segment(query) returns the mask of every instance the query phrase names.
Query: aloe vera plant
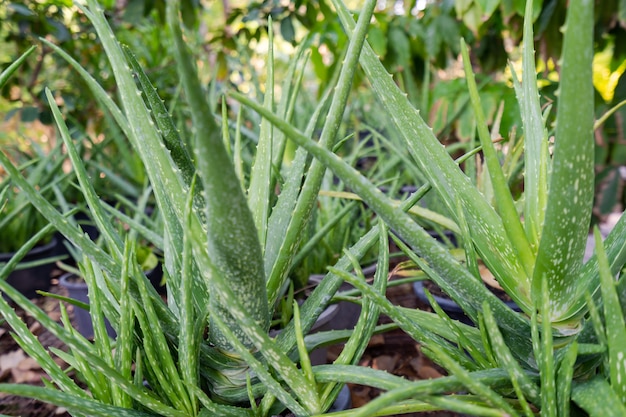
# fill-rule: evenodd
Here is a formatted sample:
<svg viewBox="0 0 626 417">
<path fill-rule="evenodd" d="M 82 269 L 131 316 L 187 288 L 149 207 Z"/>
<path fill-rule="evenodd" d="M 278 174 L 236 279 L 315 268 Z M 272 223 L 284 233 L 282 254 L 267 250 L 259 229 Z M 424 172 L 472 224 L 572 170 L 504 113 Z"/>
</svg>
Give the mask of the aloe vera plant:
<svg viewBox="0 0 626 417">
<path fill-rule="evenodd" d="M 431 130 L 386 73 L 368 44 L 361 51 L 361 64 L 373 88 L 395 126 L 402 135 L 414 161 L 428 179 L 430 187 L 441 197 L 462 232 L 465 243 L 467 267 L 457 261 L 371 184 L 335 156 L 312 142 L 278 118 L 239 94 L 232 95 L 252 107 L 326 164 L 368 204 L 411 249 L 407 249 L 417 264 L 451 296 L 481 328 L 483 340 L 475 345 L 470 338 L 464 340 L 457 324 L 444 325 L 433 332 L 463 345 L 472 355 L 471 363 L 442 349 L 443 345 L 428 333 L 425 322 L 412 320 L 414 313 L 393 308 L 361 281 L 346 273 L 339 273 L 372 299 L 402 327 L 423 344 L 424 349 L 462 381 L 466 388 L 482 401 L 508 415 L 533 414 L 529 402 L 544 415 L 569 415 L 570 398 L 580 403 L 593 415 L 603 415 L 600 406 L 595 408 L 584 387 L 618 396 L 622 393 L 621 365 L 612 362 L 610 383 L 572 384 L 572 378 L 585 379 L 599 371 L 600 353 L 608 347 L 609 355 L 621 355 L 622 346 L 617 340 L 623 331 L 619 308 L 611 313 L 611 323 L 616 323 L 618 336 L 611 340 L 604 336 L 605 329 L 596 330 L 597 339 L 589 335 L 590 326 L 602 327 L 594 306 L 600 299 L 600 287 L 605 303 L 616 296 L 606 278 L 620 274 L 626 260 L 626 220 L 623 216 L 604 242 L 598 244 L 598 254 L 583 265 L 583 255 L 590 223 L 593 192 L 593 90 L 591 78 L 593 2 L 582 0 L 570 4 L 564 35 L 559 96 L 552 153 L 537 90 L 530 18 L 525 21 L 523 80 L 514 79 L 523 122 L 525 175 L 523 217 L 518 213 L 487 131 L 466 47 L 462 45 L 467 82 L 476 119 L 481 146 L 493 185 L 496 206 L 492 207 L 444 150 Z M 523 310 L 522 315 L 508 309 L 481 284 L 476 266 L 478 256 L 485 263 L 505 290 Z M 494 389 L 499 381 L 479 382 L 474 371 L 501 367 L 509 373 L 517 401 L 508 405 Z M 412 398 L 443 405 L 443 401 L 396 389 L 366 407 L 371 414 L 387 408 L 391 401 Z M 333 1 L 347 32 L 352 32 L 355 23 L 341 1 Z M 473 412 L 463 401 L 448 406 L 463 412 Z M 525 16 L 532 16 L 532 2 L 528 2 Z M 599 259 L 604 245 L 606 260 Z M 445 335 L 445 331 L 453 331 L 456 336 Z"/>
<path fill-rule="evenodd" d="M 26 352 L 37 360 L 52 380 L 45 388 L 3 384 L 0 391 L 30 396 L 62 405 L 77 415 L 145 415 L 149 413 L 171 416 L 194 415 L 273 415 L 287 408 L 297 415 L 320 414 L 330 406 L 341 386 L 334 376 L 318 381 L 307 360 L 307 351 L 337 335 L 303 339 L 342 281 L 335 275 L 323 281 L 301 307 L 294 306 L 294 318 L 274 340 L 268 334 L 271 315 L 283 293 L 304 226 L 310 217 L 326 167 L 317 161 L 310 162 L 304 149 L 297 151 L 275 205 L 270 197 L 274 189 L 273 165 L 280 160 L 286 138 L 263 121 L 248 190 L 244 190 L 232 158 L 224 144 L 229 134 L 214 121 L 211 107 L 200 84 L 192 55 L 187 51 L 178 14 L 178 2 L 169 2 L 167 14 L 174 41 L 179 73 L 192 114 L 193 132 L 189 149 L 144 72 L 128 49 L 120 47 L 96 0 L 78 6 L 92 22 L 110 62 L 119 92 L 119 106 L 78 63 L 56 46 L 43 41 L 78 71 L 99 101 L 125 135 L 144 164 L 163 222 L 162 235 L 144 236 L 163 250 L 168 293 L 166 304 L 147 283 L 137 263 L 136 229 L 127 235 L 116 228 L 108 213 L 113 211 L 98 198 L 51 91 L 46 92 L 59 131 L 91 215 L 101 234 L 102 246 L 95 244 L 50 204 L 36 187 L 25 179 L 4 153 L 0 153 L 0 162 L 15 183 L 52 225 L 65 235 L 82 254 L 81 273 L 89 286 L 91 311 L 95 334 L 93 345 L 73 330 L 64 309 L 62 326 L 54 322 L 2 280 L 0 289 L 65 343 L 70 350 L 47 352 L 29 332 L 4 300 L 0 302 L 0 313 L 16 331 L 16 338 Z M 334 109 L 343 109 L 371 13 L 364 14 L 339 76 L 340 94 L 327 96 L 311 119 L 311 132 L 327 104 Z M 341 336 L 348 344 L 338 363 L 350 364 L 357 361 L 374 329 L 378 309 L 366 303 L 356 333 Z M 381 235 L 382 254 L 386 254 L 386 229 L 382 224 L 335 264 L 340 269 L 351 269 Z M 282 90 L 286 92 L 277 110 L 288 116 L 293 110 L 299 60 L 295 60 Z M 329 148 L 333 146 L 341 112 L 334 110 L 326 120 L 321 142 Z M 72 381 L 51 358 L 54 354 L 78 371 L 89 390 L 89 394 Z M 274 108 L 272 57 L 270 49 L 265 104 L 268 109 Z M 387 256 L 379 258 L 378 288 L 384 288 Z M 113 342 L 106 334 L 104 316 L 111 322 L 118 336 Z M 11 261 L 0 272 L 1 277 L 15 265 Z"/>
<path fill-rule="evenodd" d="M 235 92 L 230 95 L 260 113 L 264 119 L 250 183 L 255 187 L 245 193 L 205 98 L 179 31 L 176 2 L 169 4 L 168 17 L 177 41 L 179 70 L 194 117 L 193 149 L 185 148 L 164 108 L 131 55 L 119 47 L 95 1 L 89 0 L 83 10 L 94 24 L 112 66 L 120 90 L 120 107 L 69 57 L 142 158 L 164 218 L 163 247 L 169 294 L 167 305 L 154 293 L 137 267 L 133 241 L 114 230 L 91 187 L 57 107 L 49 100 L 85 197 L 103 234 L 108 251 L 103 251 L 71 225 L 19 173 L 2 152 L 0 161 L 26 196 L 86 255 L 83 271 L 92 292 L 95 341 L 89 344 L 72 330 L 64 312 L 64 326 L 58 325 L 0 280 L 0 288 L 68 345 L 70 352 L 52 352 L 79 371 L 89 387 L 89 394 L 75 385 L 1 299 L 0 310 L 26 351 L 41 364 L 53 381 L 45 388 L 0 384 L 0 390 L 58 403 L 79 415 L 272 415 L 287 408 L 296 415 L 318 415 L 326 410 L 341 383 L 352 382 L 388 391 L 366 406 L 334 415 L 374 416 L 443 409 L 483 416 L 522 415 L 568 416 L 572 399 L 591 415 L 606 415 L 605 405 L 618 416 L 624 404 L 624 327 L 619 295 L 623 293 L 623 281 L 613 282 L 626 261 L 626 220 L 622 218 L 588 263 L 581 262 L 589 224 L 592 167 L 590 157 L 579 153 L 592 148 L 593 105 L 590 74 L 592 1 L 571 1 L 565 36 L 554 151 L 551 155 L 534 76 L 531 21 L 526 22 L 523 79 L 515 84 L 523 119 L 526 173 L 524 215 L 521 220 L 494 158 L 465 50 L 468 86 L 498 206 L 494 207 L 479 193 L 385 71 L 368 44 L 363 42 L 376 1 L 365 2 L 357 24 L 340 0 L 333 2 L 351 41 L 340 76 L 327 98 L 329 105 L 320 142 L 309 140 L 312 131 L 298 132 L 286 117 L 293 102 L 282 101 L 274 112 L 270 75 L 264 105 Z M 274 341 L 267 334 L 270 313 L 282 293 L 303 222 L 309 216 L 326 165 L 383 219 L 341 258 L 301 308 L 294 306 L 294 319 Z M 331 151 L 358 60 L 428 184 L 398 205 L 389 198 Z M 384 297 L 387 263 L 387 227 L 400 237 L 396 243 L 478 323 L 478 329 L 454 322 L 444 316 L 394 306 Z M 433 381 L 412 381 L 354 365 L 373 330 L 380 310 L 422 345 L 422 350 L 447 369 L 450 375 Z M 362 315 L 353 332 L 337 333 L 349 337 L 340 358 L 332 365 L 310 367 L 305 350 L 333 335 L 303 337 L 344 279 L 363 293 Z M 406 213 L 430 188 L 437 192 L 464 238 L 467 263 L 462 263 L 431 237 Z M 270 207 L 271 171 L 287 136 L 300 146 L 276 204 Z M 482 285 L 474 267 L 479 256 L 524 313 L 511 311 Z M 379 241 L 378 271 L 371 286 L 350 272 L 367 249 Z M 117 340 L 112 342 L 105 336 L 103 314 L 116 326 Z M 129 65 L 138 77 L 143 95 L 139 95 Z M 594 403 L 593 397 L 608 398 L 607 404 Z M 235 235 L 231 244 L 219 239 Z M 306 152 L 315 157 L 309 167 Z M 0 275 L 14 266 L 9 262 Z"/>
</svg>

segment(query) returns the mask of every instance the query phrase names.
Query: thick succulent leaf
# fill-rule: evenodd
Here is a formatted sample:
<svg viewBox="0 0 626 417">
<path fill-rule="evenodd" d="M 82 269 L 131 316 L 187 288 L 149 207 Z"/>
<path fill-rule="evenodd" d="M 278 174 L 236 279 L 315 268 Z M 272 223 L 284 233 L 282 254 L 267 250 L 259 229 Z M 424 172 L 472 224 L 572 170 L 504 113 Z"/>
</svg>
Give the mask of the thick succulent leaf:
<svg viewBox="0 0 626 417">
<path fill-rule="evenodd" d="M 140 84 L 147 104 L 153 113 L 157 125 L 161 132 L 165 144 L 172 156 L 172 159 L 180 170 L 187 185 L 190 185 L 195 169 L 191 157 L 183 140 L 179 134 L 178 130 L 172 118 L 168 112 L 162 100 L 130 49 L 126 46 L 122 46 L 130 65 L 135 73 Z"/>
<path fill-rule="evenodd" d="M 543 313 L 549 315 L 543 319 L 558 323 L 573 305 L 584 303 L 582 299 L 573 299 L 576 287 L 588 285 L 579 277 L 590 223 L 594 191 L 594 142 L 593 138 L 594 98 L 591 70 L 593 55 L 593 0 L 578 0 L 569 5 L 565 30 L 557 114 L 554 152 L 545 217 L 532 285 L 533 298 L 538 300 L 545 280 L 550 294 L 550 310 Z M 571 329 L 561 326 L 561 331 L 566 332 Z"/>
<path fill-rule="evenodd" d="M 175 51 L 182 83 L 191 108 L 194 132 L 194 149 L 200 177 L 204 187 L 204 192 L 207 236 L 204 248 L 211 260 L 214 276 L 220 274 L 226 276 L 235 295 L 248 307 L 248 311 L 265 330 L 269 329 L 269 316 L 265 285 L 265 278 L 262 251 L 254 221 L 236 175 L 232 161 L 222 141 L 221 132 L 212 116 L 212 111 L 199 81 L 194 62 L 183 39 L 179 18 L 178 0 L 168 3 L 167 15 L 176 46 Z M 219 292 L 213 291 L 214 286 L 211 276 L 207 281 L 214 313 L 221 314 L 235 330 L 237 326 L 222 300 L 216 299 Z M 228 349 L 229 343 L 217 330 L 217 326 L 210 326 L 210 336 L 213 342 L 222 348 Z"/>
<path fill-rule="evenodd" d="M 597 377 L 593 379 L 576 385 L 572 388 L 572 398 L 576 404 L 587 412 L 590 417 L 621 417 L 626 415 L 626 407 L 619 397 L 606 380 L 601 377 Z"/>
<path fill-rule="evenodd" d="M 83 194 L 88 204 L 94 220 L 98 228 L 104 236 L 113 257 L 119 262 L 121 259 L 122 249 L 123 245 L 108 216 L 106 215 L 102 204 L 94 189 L 88 174 L 82 162 L 82 160 L 72 140 L 68 129 L 58 107 L 50 90 L 46 89 L 45 93 L 49 103 L 55 120 L 73 166 Z"/>
</svg>

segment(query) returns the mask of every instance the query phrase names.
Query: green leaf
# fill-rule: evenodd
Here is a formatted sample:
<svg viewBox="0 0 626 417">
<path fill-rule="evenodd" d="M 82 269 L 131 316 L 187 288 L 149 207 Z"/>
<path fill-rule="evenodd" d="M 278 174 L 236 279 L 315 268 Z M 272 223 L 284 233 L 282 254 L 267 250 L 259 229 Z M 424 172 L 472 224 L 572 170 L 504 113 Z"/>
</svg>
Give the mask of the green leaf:
<svg viewBox="0 0 626 417">
<path fill-rule="evenodd" d="M 465 43 L 462 39 L 461 46 L 464 68 L 472 105 L 476 119 L 478 133 L 489 175 L 496 197 L 496 206 L 503 223 L 506 233 L 518 256 L 526 272 L 526 279 L 522 279 L 521 285 L 528 285 L 534 262 L 534 257 L 529 244 L 525 236 L 514 201 L 512 196 L 489 132 L 472 69 L 468 51 Z"/>
<path fill-rule="evenodd" d="M 2 88 L 15 71 L 19 70 L 18 69 L 28 57 L 31 54 L 38 48 L 34 45 L 28 49 L 17 59 L 6 68 L 0 74 L 0 88 Z"/>
<path fill-rule="evenodd" d="M 25 384 L 0 384 L 0 392 L 37 399 L 41 401 L 51 403 L 66 408 L 74 413 L 99 417 L 108 417 L 112 416 L 127 417 L 148 417 L 153 416 L 153 414 L 109 405 L 87 398 L 72 394 L 65 393 L 57 390 L 43 387 Z M 177 415 L 182 417 L 182 413 Z"/>
<path fill-rule="evenodd" d="M 476 1 L 480 6 L 482 10 L 483 14 L 483 17 L 482 17 L 485 21 L 492 15 L 495 10 L 500 4 L 500 0 L 476 0 Z"/>
<path fill-rule="evenodd" d="M 254 162 L 251 169 L 250 180 L 250 185 L 248 191 L 248 204 L 252 213 L 261 246 L 263 252 L 265 252 L 267 233 L 268 233 L 268 221 L 270 210 L 270 195 L 272 191 L 272 174 L 273 127 L 266 119 L 262 119 Z M 268 42 L 268 54 L 266 60 L 267 76 L 265 88 L 264 106 L 273 111 L 274 101 L 274 57 L 273 48 L 274 40 L 271 21 L 271 17 L 268 24 L 269 25 Z"/>
<path fill-rule="evenodd" d="M 590 222 L 594 191 L 594 142 L 593 138 L 594 98 L 591 69 L 593 54 L 593 0 L 575 0 L 569 6 L 564 39 L 560 87 L 552 168 L 545 218 L 532 284 L 533 297 L 536 305 L 545 280 L 550 294 L 550 309 L 541 314 L 548 314 L 542 320 L 558 323 L 572 305 L 585 303 L 582 299 L 572 298 L 573 288 L 585 284 L 579 278 Z M 563 326 L 562 331 L 578 330 Z"/>
<path fill-rule="evenodd" d="M 612 387 L 622 404 L 626 404 L 626 327 L 623 313 L 616 289 L 616 282 L 612 275 L 603 245 L 601 235 L 597 227 L 593 230 L 596 244 L 596 252 L 600 273 L 602 299 L 604 306 L 604 316 L 606 332 L 606 340 L 608 349 L 610 382 Z"/>
<path fill-rule="evenodd" d="M 220 130 L 212 116 L 212 111 L 201 86 L 193 60 L 183 39 L 178 16 L 179 0 L 168 3 L 167 15 L 170 27 L 173 33 L 176 47 L 175 52 L 183 86 L 192 111 L 192 117 L 194 129 L 195 154 L 199 175 L 205 190 L 206 244 L 193 247 L 195 253 L 202 250 L 204 256 L 209 256 L 213 267 L 211 271 L 206 271 L 208 288 L 212 295 L 209 301 L 213 306 L 214 313 L 220 314 L 237 330 L 237 325 L 215 291 L 211 275 L 218 274 L 225 276 L 237 298 L 243 302 L 260 326 L 267 330 L 269 326 L 269 315 L 266 294 L 262 252 L 253 218 L 235 172 L 231 159 L 224 146 Z M 230 343 L 218 332 L 216 326 L 210 326 L 210 339 L 219 347 L 228 350 Z M 170 193 L 173 198 L 178 193 Z"/>
<path fill-rule="evenodd" d="M 547 132 L 545 131 L 539 98 L 535 65 L 533 27 L 531 19 L 525 19 L 524 24 L 523 65 L 522 86 L 512 70 L 514 84 L 523 122 L 524 134 L 524 162 L 525 166 L 524 185 L 524 218 L 526 235 L 535 254 L 538 249 L 546 206 L 547 190 Z M 527 8 L 532 8 L 532 1 L 527 1 Z"/>
<path fill-rule="evenodd" d="M 523 267 L 503 227 L 502 220 L 449 155 L 434 134 L 390 77 L 369 46 L 365 45 L 361 53 L 361 62 L 374 90 L 384 106 L 418 166 L 434 189 L 442 198 L 449 213 L 456 213 L 457 198 L 463 204 L 467 221 L 473 233 L 474 242 L 481 257 L 489 267 L 505 290 L 524 311 L 531 311 L 529 289 L 528 283 L 518 282 L 519 277 L 525 277 Z M 355 23 L 343 4 L 333 1 L 344 26 L 350 32 Z M 450 295 L 458 285 L 452 285 L 449 281 L 442 286 Z M 477 310 L 482 300 L 475 300 Z"/>
<path fill-rule="evenodd" d="M 588 381 L 574 385 L 572 392 L 572 398 L 576 404 L 586 411 L 590 417 L 621 417 L 626 415 L 626 407 L 617 394 L 603 377 L 597 377 Z"/>
</svg>

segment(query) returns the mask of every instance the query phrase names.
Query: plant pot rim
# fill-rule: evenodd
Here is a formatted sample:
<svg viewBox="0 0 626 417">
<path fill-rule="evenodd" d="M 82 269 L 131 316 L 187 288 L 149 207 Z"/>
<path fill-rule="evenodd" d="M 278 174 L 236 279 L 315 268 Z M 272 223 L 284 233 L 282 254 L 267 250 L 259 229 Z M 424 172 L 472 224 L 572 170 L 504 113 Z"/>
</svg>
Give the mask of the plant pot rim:
<svg viewBox="0 0 626 417">
<path fill-rule="evenodd" d="M 86 288 L 87 285 L 83 278 L 76 274 L 72 272 L 65 272 L 59 279 L 59 284 L 69 289 L 77 289 Z M 76 277 L 76 281 L 71 280 L 72 277 Z"/>
<path fill-rule="evenodd" d="M 38 245 L 34 247 L 29 251 L 27 253 L 22 260 L 26 259 L 28 257 L 36 256 L 42 253 L 50 250 L 57 246 L 58 241 L 56 236 L 52 235 L 51 240 L 47 243 L 42 245 Z M 0 252 L 0 261 L 4 262 L 10 260 L 14 255 L 17 251 L 11 252 Z"/>
</svg>

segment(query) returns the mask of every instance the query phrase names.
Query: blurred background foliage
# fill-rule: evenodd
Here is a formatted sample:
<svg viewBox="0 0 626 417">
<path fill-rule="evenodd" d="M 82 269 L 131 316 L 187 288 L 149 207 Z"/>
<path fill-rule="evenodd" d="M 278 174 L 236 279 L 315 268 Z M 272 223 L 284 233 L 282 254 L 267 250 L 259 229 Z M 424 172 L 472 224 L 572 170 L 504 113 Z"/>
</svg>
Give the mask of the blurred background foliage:
<svg viewBox="0 0 626 417">
<path fill-rule="evenodd" d="M 473 145 L 475 128 L 459 63 L 459 38 L 464 37 L 471 48 L 482 100 L 493 136 L 508 139 L 520 124 L 511 81 L 511 69 L 519 71 L 519 51 L 525 0 L 380 0 L 368 36 L 369 43 L 413 103 L 427 118 L 443 142 L 460 152 Z M 70 0 L 0 0 L 0 67 L 4 67 L 33 44 L 40 46 L 0 93 L 0 146 L 8 144 L 26 149 L 33 139 L 54 146 L 54 130 L 50 127 L 51 115 L 43 93 L 45 86 L 53 90 L 76 136 L 85 137 L 85 153 L 105 155 L 93 164 L 119 172 L 114 165 L 125 150 L 122 141 L 110 138 L 119 134 L 86 91 L 86 86 L 69 66 L 38 40 L 42 37 L 62 47 L 114 94 L 115 85 L 100 45 L 85 17 Z M 296 47 L 306 48 L 310 62 L 302 84 L 312 92 L 301 109 L 313 107 L 331 82 L 346 50 L 347 39 L 327 0 L 303 0 L 223 1 L 183 0 L 183 20 L 187 28 L 186 37 L 196 55 L 200 73 L 214 101 L 216 114 L 220 112 L 218 96 L 223 89 L 234 88 L 261 99 L 263 92 L 263 68 L 268 39 L 268 25 L 272 22 L 276 38 L 277 72 L 286 71 Z M 165 0 L 101 0 L 102 6 L 119 38 L 133 50 L 166 103 L 181 122 L 179 129 L 189 129 L 187 110 L 177 98 L 181 93 L 169 44 L 170 39 L 164 17 Z M 597 93 L 597 118 L 626 98 L 626 0 L 596 0 L 594 83 Z M 596 132 L 598 190 L 596 214 L 599 218 L 624 202 L 623 186 L 626 167 L 626 143 L 623 129 L 626 107 L 620 108 Z M 535 0 L 535 42 L 542 96 L 549 97 L 544 106 L 557 99 L 558 61 L 567 0 Z M 341 133 L 354 136 L 341 147 L 349 153 L 371 129 L 385 135 L 386 123 L 363 77 L 357 74 L 353 84 L 354 92 Z M 243 136 L 254 144 L 259 122 L 253 114 L 244 123 Z M 141 167 L 134 167 L 130 182 L 139 189 L 143 180 Z M 347 0 L 347 5 L 357 11 L 361 1 Z M 304 127 L 308 110 L 302 110 L 302 122 L 294 122 Z M 93 150 L 102 142 L 107 143 L 107 151 Z"/>
</svg>

